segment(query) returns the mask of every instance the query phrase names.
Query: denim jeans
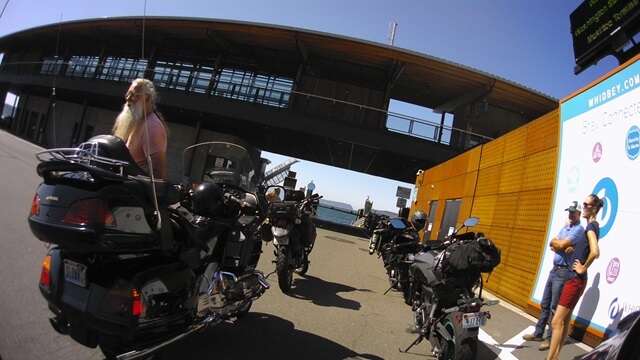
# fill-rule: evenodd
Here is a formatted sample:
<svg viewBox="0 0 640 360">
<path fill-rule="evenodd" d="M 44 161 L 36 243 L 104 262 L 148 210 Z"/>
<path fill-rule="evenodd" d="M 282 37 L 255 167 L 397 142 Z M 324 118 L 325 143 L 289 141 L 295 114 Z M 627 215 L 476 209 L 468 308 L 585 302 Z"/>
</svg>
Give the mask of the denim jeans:
<svg viewBox="0 0 640 360">
<path fill-rule="evenodd" d="M 543 337 L 545 327 L 553 318 L 568 272 L 568 268 L 563 268 L 555 269 L 555 268 L 550 271 L 544 290 L 541 302 L 541 311 L 540 316 L 534 330 L 534 336 Z M 551 324 L 549 324 L 546 341 L 550 342 L 552 330 Z"/>
</svg>

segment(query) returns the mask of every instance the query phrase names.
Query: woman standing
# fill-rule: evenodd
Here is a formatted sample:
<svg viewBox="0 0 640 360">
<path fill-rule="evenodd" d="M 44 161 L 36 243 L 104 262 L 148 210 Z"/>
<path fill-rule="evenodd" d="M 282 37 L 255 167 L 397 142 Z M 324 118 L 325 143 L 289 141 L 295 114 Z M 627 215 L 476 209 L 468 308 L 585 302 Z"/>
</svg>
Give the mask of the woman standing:
<svg viewBox="0 0 640 360">
<path fill-rule="evenodd" d="M 554 316 L 552 322 L 553 331 L 547 360 L 557 360 L 559 356 L 562 346 L 567 340 L 569 328 L 569 323 L 571 318 L 572 312 L 585 289 L 587 284 L 587 269 L 600 254 L 598 244 L 600 229 L 599 224 L 596 220 L 596 216 L 603 206 L 603 202 L 596 194 L 589 194 L 583 204 L 582 217 L 587 219 L 587 225 L 585 229 L 584 235 L 576 244 L 573 254 L 573 258 L 572 271 L 567 274 L 566 281 Z"/>
</svg>

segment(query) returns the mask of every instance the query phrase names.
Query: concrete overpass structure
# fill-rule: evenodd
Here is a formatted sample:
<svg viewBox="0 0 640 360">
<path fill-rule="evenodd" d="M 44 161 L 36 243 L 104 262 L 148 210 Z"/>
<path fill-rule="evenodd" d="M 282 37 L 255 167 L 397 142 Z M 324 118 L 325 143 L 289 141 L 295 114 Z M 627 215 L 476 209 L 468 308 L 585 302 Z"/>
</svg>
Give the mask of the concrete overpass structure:
<svg viewBox="0 0 640 360">
<path fill-rule="evenodd" d="M 558 108 L 558 100 L 507 80 L 441 59 L 383 44 L 296 28 L 210 19 L 155 17 L 128 17 L 84 20 L 37 27 L 0 38 L 0 97 L 10 92 L 19 96 L 18 110 L 9 126 L 12 132 L 46 146 L 68 146 L 109 130 L 115 115 L 121 109 L 124 94 L 131 80 L 141 76 L 152 79 L 160 91 L 160 108 L 174 131 L 170 141 L 177 149 L 205 139 L 214 132 L 236 136 L 262 150 L 394 180 L 414 183 L 417 170 L 433 167 L 470 148 L 511 131 Z M 434 122 L 389 112 L 389 106 L 395 100 L 431 109 L 440 115 L 441 122 Z"/>
</svg>

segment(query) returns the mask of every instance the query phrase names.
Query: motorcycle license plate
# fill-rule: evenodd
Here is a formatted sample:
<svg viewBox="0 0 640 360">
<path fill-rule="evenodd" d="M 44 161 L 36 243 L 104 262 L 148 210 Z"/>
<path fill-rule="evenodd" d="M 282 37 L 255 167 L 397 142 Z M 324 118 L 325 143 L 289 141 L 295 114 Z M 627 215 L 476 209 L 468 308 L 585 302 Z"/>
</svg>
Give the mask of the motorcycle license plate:
<svg viewBox="0 0 640 360">
<path fill-rule="evenodd" d="M 285 238 L 274 239 L 273 241 L 274 245 L 288 245 L 289 243 L 289 239 L 285 237 Z"/>
<path fill-rule="evenodd" d="M 473 328 L 480 327 L 486 325 L 486 317 L 484 313 L 477 312 L 479 313 L 466 313 L 462 315 L 462 322 L 463 328 Z"/>
<path fill-rule="evenodd" d="M 82 264 L 69 260 L 64 260 L 64 272 L 65 280 L 71 283 L 84 287 L 86 287 L 86 266 Z"/>
</svg>

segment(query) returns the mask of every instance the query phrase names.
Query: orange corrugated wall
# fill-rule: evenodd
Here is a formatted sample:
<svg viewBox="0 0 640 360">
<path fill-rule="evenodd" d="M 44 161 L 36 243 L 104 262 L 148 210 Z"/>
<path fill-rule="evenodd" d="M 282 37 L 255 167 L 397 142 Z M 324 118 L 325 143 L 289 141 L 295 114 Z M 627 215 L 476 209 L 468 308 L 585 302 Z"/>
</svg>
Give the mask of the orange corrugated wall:
<svg viewBox="0 0 640 360">
<path fill-rule="evenodd" d="M 412 205 L 411 212 L 420 209 L 428 213 L 430 200 L 440 200 L 430 239 L 437 239 L 446 199 L 462 199 L 458 222 L 458 227 L 467 217 L 474 216 L 480 218 L 480 222 L 473 230 L 483 232 L 494 241 L 502 251 L 502 262 L 493 272 L 485 285 L 486 289 L 522 309 L 535 313 L 536 309 L 528 305 L 535 281 L 546 237 L 557 168 L 559 129 L 559 109 L 486 144 L 475 148 L 448 161 L 426 171 L 417 177 L 415 186 L 419 189 L 416 200 Z"/>
</svg>

